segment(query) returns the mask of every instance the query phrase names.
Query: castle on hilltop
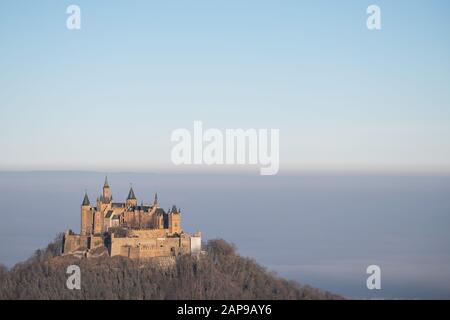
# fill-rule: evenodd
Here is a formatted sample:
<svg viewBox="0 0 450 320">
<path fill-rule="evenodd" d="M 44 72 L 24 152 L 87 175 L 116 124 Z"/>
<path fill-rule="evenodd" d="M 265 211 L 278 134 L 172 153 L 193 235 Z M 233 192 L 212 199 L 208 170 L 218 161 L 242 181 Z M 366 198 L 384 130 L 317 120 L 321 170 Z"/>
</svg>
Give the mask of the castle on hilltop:
<svg viewBox="0 0 450 320">
<path fill-rule="evenodd" d="M 200 252 L 201 246 L 201 233 L 189 234 L 184 232 L 181 227 L 181 211 L 174 206 L 166 211 L 159 206 L 158 198 L 156 193 L 152 204 L 138 204 L 133 188 L 131 186 L 125 202 L 114 202 L 107 177 L 105 179 L 102 193 L 96 200 L 96 206 L 92 206 L 86 192 L 81 207 L 81 221 L 80 234 L 76 234 L 69 230 L 65 232 L 63 250 L 63 254 L 73 254 L 85 256 L 92 256 L 106 254 L 110 256 L 123 256 L 131 258 L 143 258 L 176 256 L 182 254 L 196 254 Z"/>
</svg>

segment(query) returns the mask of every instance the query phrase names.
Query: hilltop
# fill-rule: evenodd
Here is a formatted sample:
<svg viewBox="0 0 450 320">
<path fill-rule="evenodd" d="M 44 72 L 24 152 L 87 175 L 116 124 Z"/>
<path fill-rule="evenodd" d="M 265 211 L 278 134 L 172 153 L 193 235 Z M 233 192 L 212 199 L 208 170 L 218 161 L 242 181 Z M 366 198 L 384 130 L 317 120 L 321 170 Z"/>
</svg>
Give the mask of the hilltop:
<svg viewBox="0 0 450 320">
<path fill-rule="evenodd" d="M 97 258 L 81 259 L 71 256 L 61 256 L 60 236 L 44 250 L 39 250 L 27 261 L 17 264 L 10 270 L 0 266 L 0 299 L 339 299 L 339 296 L 291 281 L 287 281 L 268 271 L 253 260 L 238 255 L 234 246 L 223 240 L 210 240 L 205 246 L 205 252 L 202 256 L 183 255 L 176 258 L 175 263 L 168 265 L 163 265 L 154 259 L 144 260 L 135 260 L 123 257 L 115 257 L 101 256 Z M 73 263 L 81 268 L 81 290 L 70 290 L 66 288 L 66 268 Z"/>
</svg>

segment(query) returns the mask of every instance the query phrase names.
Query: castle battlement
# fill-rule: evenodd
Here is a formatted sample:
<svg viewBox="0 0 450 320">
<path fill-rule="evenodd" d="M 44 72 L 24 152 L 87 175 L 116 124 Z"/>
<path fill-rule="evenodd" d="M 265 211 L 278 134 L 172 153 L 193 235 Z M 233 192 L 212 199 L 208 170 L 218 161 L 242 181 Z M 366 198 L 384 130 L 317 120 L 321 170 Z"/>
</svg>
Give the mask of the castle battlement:
<svg viewBox="0 0 450 320">
<path fill-rule="evenodd" d="M 86 192 L 81 207 L 81 220 L 80 233 L 76 234 L 71 231 L 65 232 L 63 254 L 70 254 L 84 252 L 86 257 L 93 249 L 105 248 L 110 256 L 124 256 L 132 258 L 145 258 L 171 256 L 183 254 L 196 254 L 200 252 L 201 246 L 201 233 L 189 234 L 184 232 L 181 227 L 181 211 L 174 205 L 171 209 L 166 211 L 159 206 L 157 193 L 155 194 L 153 203 L 148 205 L 139 205 L 132 187 L 131 186 L 125 202 L 113 202 L 108 180 L 106 177 L 101 195 L 96 200 L 96 205 L 93 207 Z"/>
</svg>

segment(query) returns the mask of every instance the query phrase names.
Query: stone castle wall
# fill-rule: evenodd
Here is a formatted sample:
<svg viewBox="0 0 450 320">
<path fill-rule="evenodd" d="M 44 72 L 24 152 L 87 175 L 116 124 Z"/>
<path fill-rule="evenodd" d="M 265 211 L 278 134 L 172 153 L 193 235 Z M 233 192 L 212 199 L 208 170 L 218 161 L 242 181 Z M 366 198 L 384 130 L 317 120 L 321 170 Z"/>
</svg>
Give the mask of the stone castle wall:
<svg viewBox="0 0 450 320">
<path fill-rule="evenodd" d="M 64 243 L 63 252 L 65 253 L 77 251 L 84 251 L 88 249 L 89 247 L 89 237 L 87 236 L 70 234 L 66 232 L 64 239 Z"/>
<path fill-rule="evenodd" d="M 92 249 L 104 246 L 104 241 L 103 237 L 99 236 L 91 236 L 90 239 L 89 248 Z"/>
<path fill-rule="evenodd" d="M 132 258 L 144 258 L 161 257 L 176 256 L 180 254 L 189 254 L 193 251 L 192 247 L 197 254 L 197 248 L 200 238 L 184 234 L 183 235 L 174 237 L 166 236 L 164 230 L 139 230 L 137 231 L 133 231 L 134 237 L 129 237 L 119 238 L 115 237 L 111 238 L 111 256 L 124 256 Z"/>
<path fill-rule="evenodd" d="M 87 252 L 94 249 L 103 247 L 106 251 L 106 243 L 109 242 L 108 246 L 110 256 L 122 256 L 136 259 L 143 258 L 166 257 L 177 256 L 183 254 L 198 254 L 201 249 L 201 238 L 200 234 L 193 234 L 169 235 L 167 229 L 154 229 L 152 230 L 131 230 L 129 237 L 115 237 L 113 234 L 108 242 L 102 236 L 92 236 L 76 235 L 66 232 L 64 240 L 64 246 L 63 253 L 73 253 L 79 251 L 83 251 Z"/>
<path fill-rule="evenodd" d="M 130 236 L 135 236 L 140 238 L 141 239 L 155 238 L 159 237 L 161 238 L 166 236 L 167 232 L 167 230 L 165 229 L 143 229 L 139 230 L 131 230 L 130 232 Z"/>
</svg>

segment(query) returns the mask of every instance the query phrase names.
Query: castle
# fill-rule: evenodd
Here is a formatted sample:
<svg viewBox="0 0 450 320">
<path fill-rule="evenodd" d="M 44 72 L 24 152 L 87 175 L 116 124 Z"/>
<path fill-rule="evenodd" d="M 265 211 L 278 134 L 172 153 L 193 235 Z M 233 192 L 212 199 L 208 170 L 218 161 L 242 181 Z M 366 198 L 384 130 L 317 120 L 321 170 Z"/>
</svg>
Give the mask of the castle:
<svg viewBox="0 0 450 320">
<path fill-rule="evenodd" d="M 107 177 L 106 177 L 101 195 L 96 200 L 96 206 L 92 206 L 86 192 L 81 207 L 81 221 L 80 234 L 75 234 L 70 230 L 66 231 L 64 237 L 63 254 L 75 254 L 89 257 L 99 253 L 111 256 L 123 256 L 131 258 L 144 258 L 176 256 L 182 254 L 198 254 L 201 249 L 201 233 L 189 234 L 184 232 L 181 227 L 181 211 L 174 206 L 166 212 L 159 205 L 157 194 L 155 194 L 153 203 L 145 205 L 143 203 L 139 205 L 132 187 L 131 186 L 125 202 L 113 202 L 113 199 Z"/>
</svg>

